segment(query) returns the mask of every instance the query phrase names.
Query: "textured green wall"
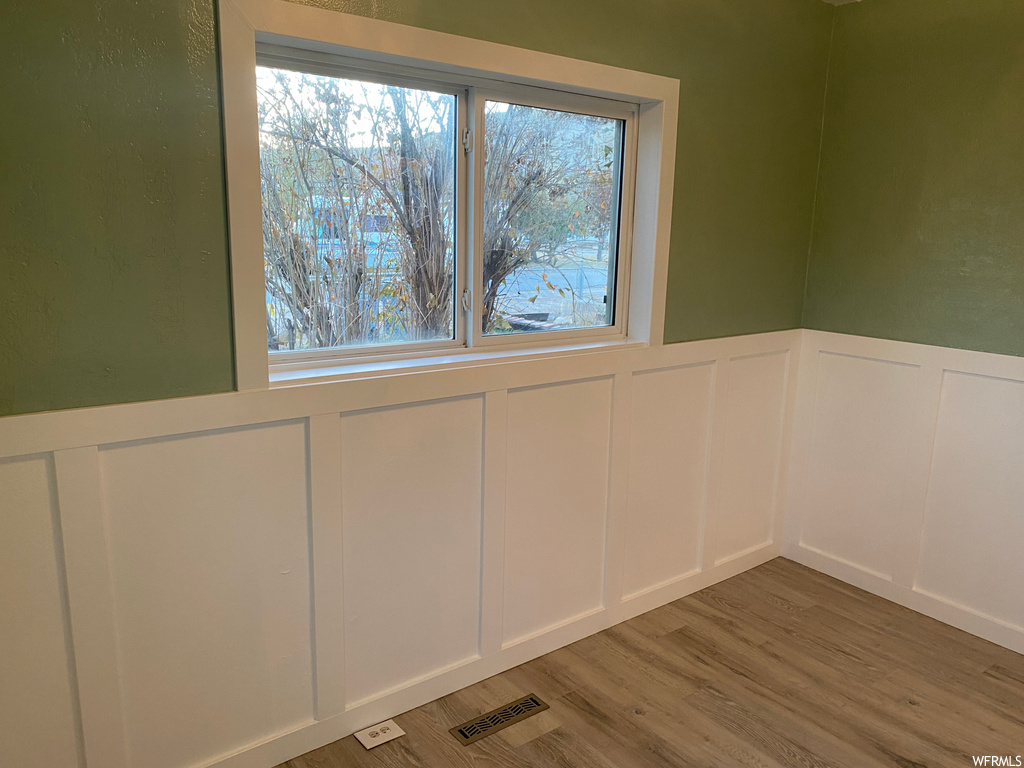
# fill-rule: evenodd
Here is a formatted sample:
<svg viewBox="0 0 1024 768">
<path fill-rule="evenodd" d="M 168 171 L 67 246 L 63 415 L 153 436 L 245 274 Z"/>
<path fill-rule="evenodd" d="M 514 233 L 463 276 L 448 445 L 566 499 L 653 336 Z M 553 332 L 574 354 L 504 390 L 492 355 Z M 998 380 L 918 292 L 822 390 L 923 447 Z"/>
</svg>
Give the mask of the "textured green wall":
<svg viewBox="0 0 1024 768">
<path fill-rule="evenodd" d="M 838 9 L 831 59 L 817 203 L 803 324 L 810 328 L 1024 356 L 1024 3 L 1019 0 L 867 0 Z"/>
<path fill-rule="evenodd" d="M 212 0 L 52 0 L 48 2 L 6 2 L 0 8 L 0 49 L 5 75 L 0 81 L 0 265 L 0 415 L 224 391 L 233 388 L 229 288 Z M 681 112 L 666 339 L 676 341 L 794 327 L 799 324 L 829 30 L 833 11 L 818 0 L 387 0 L 338 0 L 317 5 L 680 78 Z"/>
<path fill-rule="evenodd" d="M 0 8 L 0 222 L 0 415 L 112 402 L 160 398 L 232 389 L 233 373 L 220 130 L 211 9 L 186 3 L 65 0 L 61 2 L 3 2 Z"/>
</svg>

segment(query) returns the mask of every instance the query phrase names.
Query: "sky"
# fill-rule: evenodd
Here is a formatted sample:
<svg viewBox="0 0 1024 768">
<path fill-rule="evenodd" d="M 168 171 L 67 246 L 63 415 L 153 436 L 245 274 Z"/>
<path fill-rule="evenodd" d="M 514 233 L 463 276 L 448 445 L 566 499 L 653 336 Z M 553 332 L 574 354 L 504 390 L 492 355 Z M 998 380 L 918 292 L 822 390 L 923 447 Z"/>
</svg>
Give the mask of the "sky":
<svg viewBox="0 0 1024 768">
<path fill-rule="evenodd" d="M 258 99 L 262 102 L 268 98 L 283 95 L 286 90 L 303 106 L 311 106 L 316 102 L 311 88 L 302 86 L 303 78 L 336 83 L 342 93 L 352 98 L 354 105 L 364 107 L 361 111 L 355 109 L 347 124 L 349 129 L 349 147 L 366 147 L 374 144 L 372 115 L 378 112 L 387 98 L 386 91 L 387 86 L 372 82 L 298 72 L 286 69 L 256 66 Z M 440 131 L 433 107 L 423 100 L 425 96 L 435 99 L 456 97 L 424 90 L 405 88 L 408 103 L 419 105 L 417 116 L 421 129 L 426 133 Z M 288 85 L 284 87 L 278 82 L 277 75 L 283 75 Z"/>
</svg>

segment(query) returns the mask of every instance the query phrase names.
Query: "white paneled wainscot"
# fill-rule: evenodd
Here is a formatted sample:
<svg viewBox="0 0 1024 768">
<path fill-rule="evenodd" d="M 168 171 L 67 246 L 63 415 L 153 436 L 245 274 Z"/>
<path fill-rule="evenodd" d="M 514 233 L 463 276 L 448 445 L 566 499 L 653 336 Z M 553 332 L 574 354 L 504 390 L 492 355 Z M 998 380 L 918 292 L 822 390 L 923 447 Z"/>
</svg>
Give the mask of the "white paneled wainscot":
<svg viewBox="0 0 1024 768">
<path fill-rule="evenodd" d="M 260 768 L 275 764 L 783 554 L 797 561 L 1016 650 L 1024 644 L 1024 359 L 810 331 L 795 331 L 673 345 L 564 353 L 303 386 L 0 419 L 0 580 L 0 679 L 0 751 L 21 768 Z"/>
<path fill-rule="evenodd" d="M 257 768 L 283 761 L 763 562 L 778 555 L 801 331 L 653 347 L 631 346 L 310 385 L 0 419 L 0 492 L 5 535 L 0 538 L 3 622 L 0 626 L 0 751 L 21 768 Z M 987 585 L 948 578 L 936 561 L 979 556 L 991 532 L 976 530 L 954 553 L 944 535 L 958 504 L 994 505 L 1019 492 L 1010 480 L 993 487 L 979 475 L 971 488 L 944 491 L 922 553 L 921 588 L 960 601 Z M 1022 432 L 975 401 L 977 383 L 965 378 L 944 389 L 944 409 L 971 414 L 1015 446 Z M 953 483 L 963 425 L 940 418 L 940 456 Z M 1019 607 L 995 594 L 982 607 L 1011 620 Z M 812 527 L 819 548 L 835 547 L 827 520 Z M 982 442 L 968 443 L 979 466 L 992 459 Z M 1004 400 L 1013 402 L 1021 385 L 1002 383 Z"/>
<path fill-rule="evenodd" d="M 816 569 L 1023 653 L 1024 649 L 1024 359 L 998 355 L 803 330 L 792 462 L 792 486 L 782 554 Z"/>
</svg>

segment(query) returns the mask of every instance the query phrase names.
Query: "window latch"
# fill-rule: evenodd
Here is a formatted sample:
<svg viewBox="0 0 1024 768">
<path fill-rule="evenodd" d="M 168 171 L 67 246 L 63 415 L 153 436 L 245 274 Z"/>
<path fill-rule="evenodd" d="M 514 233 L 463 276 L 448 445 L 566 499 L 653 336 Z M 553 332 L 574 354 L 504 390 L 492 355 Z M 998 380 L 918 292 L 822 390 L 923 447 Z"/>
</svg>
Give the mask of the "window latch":
<svg viewBox="0 0 1024 768">
<path fill-rule="evenodd" d="M 472 131 L 468 128 L 463 131 L 462 137 L 462 141 L 465 152 L 466 155 L 470 154 L 472 147 Z"/>
<path fill-rule="evenodd" d="M 471 310 L 471 293 L 469 289 L 464 289 L 461 299 L 461 307 L 463 311 L 468 314 Z"/>
</svg>

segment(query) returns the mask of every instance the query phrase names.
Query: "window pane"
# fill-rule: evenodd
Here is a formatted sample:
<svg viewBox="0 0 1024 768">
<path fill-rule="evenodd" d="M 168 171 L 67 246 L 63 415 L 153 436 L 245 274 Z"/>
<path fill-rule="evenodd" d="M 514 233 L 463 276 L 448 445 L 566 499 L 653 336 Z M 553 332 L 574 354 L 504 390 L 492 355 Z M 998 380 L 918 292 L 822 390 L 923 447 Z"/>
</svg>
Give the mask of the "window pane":
<svg viewBox="0 0 1024 768">
<path fill-rule="evenodd" d="M 485 150 L 482 330 L 486 335 L 598 327 L 614 324 L 614 297 L 621 180 L 621 162 L 624 122 L 619 120 L 490 101 L 485 106 Z"/>
<path fill-rule="evenodd" d="M 299 350 L 449 339 L 454 338 L 456 97 L 450 95 L 258 66 L 257 74 L 268 341 L 270 351 Z"/>
</svg>

